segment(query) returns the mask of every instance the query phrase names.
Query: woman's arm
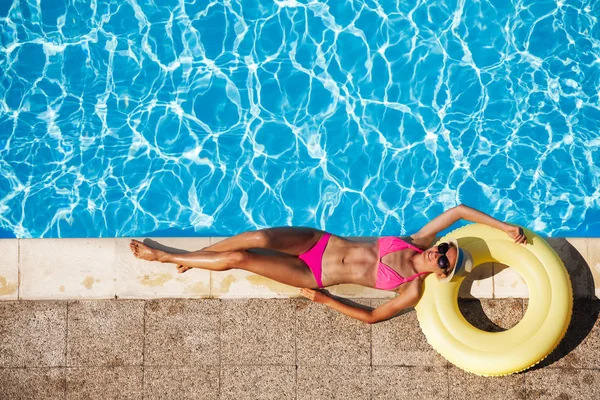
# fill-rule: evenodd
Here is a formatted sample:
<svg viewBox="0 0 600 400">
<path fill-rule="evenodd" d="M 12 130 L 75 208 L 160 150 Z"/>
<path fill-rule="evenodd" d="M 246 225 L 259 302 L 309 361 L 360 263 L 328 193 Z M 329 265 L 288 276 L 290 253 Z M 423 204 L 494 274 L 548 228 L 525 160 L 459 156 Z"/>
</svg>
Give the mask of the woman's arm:
<svg viewBox="0 0 600 400">
<path fill-rule="evenodd" d="M 320 291 L 305 288 L 300 290 L 302 295 L 314 301 L 325 305 L 351 317 L 370 324 L 386 320 L 394 316 L 399 312 L 404 309 L 415 306 L 418 302 L 421 296 L 420 285 L 414 284 L 404 290 L 399 296 L 372 310 L 368 310 L 348 305 L 341 302 L 331 297 Z"/>
<path fill-rule="evenodd" d="M 526 238 L 521 228 L 506 223 L 498 220 L 480 211 L 462 204 L 446 211 L 431 221 L 415 234 L 411 235 L 414 244 L 421 247 L 426 248 L 430 247 L 438 233 L 442 231 L 461 219 L 473 222 L 484 224 L 504 231 L 518 243 L 526 243 Z"/>
</svg>

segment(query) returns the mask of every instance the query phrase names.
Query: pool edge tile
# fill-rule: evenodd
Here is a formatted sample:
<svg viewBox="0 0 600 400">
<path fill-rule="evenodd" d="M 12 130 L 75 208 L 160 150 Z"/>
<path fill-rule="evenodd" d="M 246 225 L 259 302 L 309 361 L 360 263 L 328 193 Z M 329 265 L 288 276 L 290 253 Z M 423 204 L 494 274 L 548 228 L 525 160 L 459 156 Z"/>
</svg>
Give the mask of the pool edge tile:
<svg viewBox="0 0 600 400">
<path fill-rule="evenodd" d="M 590 272 L 591 272 L 594 283 L 594 295 L 593 299 L 600 299 L 600 238 L 587 238 L 587 256 L 586 260 L 590 268 Z"/>
<path fill-rule="evenodd" d="M 514 269 L 499 263 L 494 263 L 494 289 L 493 287 L 494 298 L 498 299 L 505 298 L 529 298 L 529 293 L 528 288 L 526 283 L 522 276 Z"/>
<path fill-rule="evenodd" d="M 18 263 L 19 255 L 19 239 L 2 239 L 0 242 L 0 252 L 3 256 L 0 265 L 0 301 L 10 301 L 19 299 L 19 267 Z"/>
<path fill-rule="evenodd" d="M 214 298 L 227 299 L 252 298 L 295 298 L 300 296 L 300 289 L 292 286 L 286 285 L 262 276 L 244 270 L 235 269 L 227 271 L 212 272 L 211 287 L 211 295 Z"/>
<path fill-rule="evenodd" d="M 143 242 L 145 238 L 121 238 L 117 240 L 118 263 L 116 267 L 116 296 L 120 299 L 186 298 L 210 298 L 210 271 L 197 268 L 191 269 L 182 274 L 178 273 L 174 264 L 167 263 L 151 262 L 135 258 L 129 248 L 129 241 L 135 239 Z M 196 251 L 208 245 L 209 241 L 206 237 L 176 238 L 149 238 L 149 245 L 171 251 Z"/>
<path fill-rule="evenodd" d="M 300 296 L 300 289 L 293 287 L 247 271 L 238 269 L 234 269 L 226 271 L 219 271 L 211 272 L 211 281 L 210 294 L 212 298 L 230 299 L 249 298 L 294 298 Z M 210 237 L 210 245 L 215 244 L 229 237 Z"/>
<path fill-rule="evenodd" d="M 25 300 L 58 300 L 81 299 L 109 299 L 114 298 L 114 270 L 113 266 L 116 261 L 116 242 L 114 238 L 108 239 L 21 239 L 19 243 L 20 255 L 19 265 L 20 279 L 19 298 Z"/>
<path fill-rule="evenodd" d="M 51 300 L 104 299 L 117 298 L 128 299 L 180 298 L 299 298 L 299 289 L 241 270 L 219 272 L 197 269 L 181 274 L 169 270 L 173 265 L 151 264 L 141 260 L 135 260 L 145 264 L 139 269 L 150 273 L 167 274 L 175 286 L 162 290 L 124 289 L 123 269 L 130 267 L 124 243 L 131 238 L 101 238 L 97 239 L 1 239 L 0 251 L 7 256 L 0 268 L 0 278 L 5 277 L 9 285 L 14 280 L 17 289 L 8 295 L 0 295 L 0 301 L 29 300 Z M 485 278 L 478 288 L 474 285 L 467 295 L 463 289 L 458 297 L 479 299 L 492 298 L 528 298 L 527 284 L 512 268 L 504 269 L 501 264 L 494 263 L 492 275 Z M 579 254 L 589 267 L 593 286 L 592 299 L 600 298 L 600 238 L 564 238 Z M 351 285 L 334 285 L 326 290 L 333 295 L 348 298 L 394 298 L 394 293 Z M 204 246 L 216 243 L 228 237 L 195 237 L 191 238 L 152 238 L 157 242 L 173 246 L 182 245 L 190 250 L 198 250 Z M 573 297 L 578 298 L 583 294 L 575 292 Z M 104 286 L 97 284 L 106 281 Z"/>
</svg>

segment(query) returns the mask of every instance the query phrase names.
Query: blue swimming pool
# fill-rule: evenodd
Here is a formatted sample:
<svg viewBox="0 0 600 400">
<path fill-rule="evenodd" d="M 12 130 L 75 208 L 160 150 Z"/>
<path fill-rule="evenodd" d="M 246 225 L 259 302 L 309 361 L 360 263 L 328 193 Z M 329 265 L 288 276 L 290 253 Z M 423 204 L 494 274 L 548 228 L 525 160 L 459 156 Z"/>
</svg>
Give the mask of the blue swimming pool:
<svg viewBox="0 0 600 400">
<path fill-rule="evenodd" d="M 4 237 L 116 237 L 151 235 L 227 236 L 251 229 L 284 225 L 312 226 L 343 235 L 396 235 L 413 232 L 444 209 L 461 202 L 551 236 L 600 236 L 600 1 L 294 1 L 72 1 L 0 1 L 0 229 Z"/>
</svg>

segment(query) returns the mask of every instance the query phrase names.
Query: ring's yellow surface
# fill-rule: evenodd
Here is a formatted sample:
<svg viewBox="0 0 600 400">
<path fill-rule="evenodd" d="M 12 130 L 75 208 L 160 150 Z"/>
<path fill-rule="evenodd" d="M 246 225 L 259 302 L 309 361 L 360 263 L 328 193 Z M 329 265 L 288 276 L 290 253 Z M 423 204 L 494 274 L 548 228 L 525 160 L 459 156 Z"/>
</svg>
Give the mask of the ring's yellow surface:
<svg viewBox="0 0 600 400">
<path fill-rule="evenodd" d="M 553 351 L 563 338 L 570 322 L 573 300 L 570 279 L 562 261 L 548 244 L 541 237 L 525 229 L 528 245 L 517 244 L 503 232 L 481 224 L 473 224 L 455 230 L 442 239 L 453 238 L 457 240 L 460 247 L 470 252 L 473 258 L 474 267 L 487 262 L 497 262 L 508 265 L 521 274 L 528 286 L 529 292 L 529 305 L 523 318 L 515 327 L 503 332 L 485 332 L 474 327 L 464 318 L 458 307 L 458 291 L 465 276 L 455 276 L 450 283 L 440 283 L 433 274 L 424 279 L 424 295 L 415 308 L 422 329 L 429 343 L 443 356 L 460 368 L 479 375 L 488 376 L 506 375 L 526 369 L 538 363 Z"/>
</svg>

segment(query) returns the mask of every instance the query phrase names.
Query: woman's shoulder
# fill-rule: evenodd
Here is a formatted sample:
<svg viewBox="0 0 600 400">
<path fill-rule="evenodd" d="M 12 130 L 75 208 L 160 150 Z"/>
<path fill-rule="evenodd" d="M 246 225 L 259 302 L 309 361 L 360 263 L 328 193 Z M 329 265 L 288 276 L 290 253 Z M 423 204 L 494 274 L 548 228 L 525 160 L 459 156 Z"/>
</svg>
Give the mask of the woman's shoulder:
<svg viewBox="0 0 600 400">
<path fill-rule="evenodd" d="M 425 241 L 423 240 L 418 240 L 420 239 L 415 240 L 412 236 L 401 236 L 400 238 L 404 241 L 422 250 L 425 250 L 429 248 L 429 243 L 425 243 Z"/>
</svg>

